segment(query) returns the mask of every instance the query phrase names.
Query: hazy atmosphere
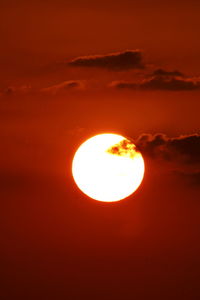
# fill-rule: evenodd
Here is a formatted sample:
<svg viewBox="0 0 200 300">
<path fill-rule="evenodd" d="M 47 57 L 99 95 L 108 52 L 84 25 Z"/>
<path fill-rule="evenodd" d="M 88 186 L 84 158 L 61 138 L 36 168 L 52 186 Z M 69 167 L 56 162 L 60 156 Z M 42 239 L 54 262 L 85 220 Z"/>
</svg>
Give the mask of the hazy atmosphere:
<svg viewBox="0 0 200 300">
<path fill-rule="evenodd" d="M 200 252 L 199 232 L 200 228 L 200 124 L 199 120 L 200 102 L 200 41 L 200 3 L 196 1 L 150 1 L 145 0 L 103 1 L 28 1 L 2 0 L 0 6 L 1 27 L 0 67 L 0 133 L 1 143 L 0 152 L 1 246 L 0 250 L 1 268 L 1 300 L 25 299 L 58 300 L 66 299 L 109 300 L 150 299 L 199 300 Z M 72 177 L 71 165 L 74 153 L 83 141 L 99 133 L 119 133 L 131 139 L 142 153 L 145 163 L 145 173 L 143 182 L 135 193 L 122 201 L 111 203 L 98 202 L 84 195 L 77 187 Z"/>
</svg>

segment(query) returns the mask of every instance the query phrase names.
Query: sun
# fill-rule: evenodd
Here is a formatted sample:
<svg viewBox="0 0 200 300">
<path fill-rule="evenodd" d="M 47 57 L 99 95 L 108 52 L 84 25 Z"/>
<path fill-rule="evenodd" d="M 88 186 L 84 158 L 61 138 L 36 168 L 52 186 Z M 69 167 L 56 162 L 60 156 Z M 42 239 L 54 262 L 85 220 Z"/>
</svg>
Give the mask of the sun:
<svg viewBox="0 0 200 300">
<path fill-rule="evenodd" d="M 106 133 L 104 134 L 100 134 L 92 137 L 87 140 L 79 147 L 74 156 L 72 164 L 72 173 L 75 181 L 80 190 L 88 196 L 96 200 L 106 202 L 112 202 L 121 200 L 132 194 L 139 186 L 143 180 L 144 172 L 144 161 L 140 152 L 136 150 L 136 146 L 129 139 L 117 134 Z"/>
</svg>

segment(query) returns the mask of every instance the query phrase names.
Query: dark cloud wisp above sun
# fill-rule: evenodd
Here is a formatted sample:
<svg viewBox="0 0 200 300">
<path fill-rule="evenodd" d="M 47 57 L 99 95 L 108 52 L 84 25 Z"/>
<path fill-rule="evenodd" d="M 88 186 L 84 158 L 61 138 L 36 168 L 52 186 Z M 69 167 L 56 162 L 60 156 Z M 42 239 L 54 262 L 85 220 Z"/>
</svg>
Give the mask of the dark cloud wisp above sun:
<svg viewBox="0 0 200 300">
<path fill-rule="evenodd" d="M 127 50 L 127 51 L 112 53 L 104 55 L 100 55 L 82 56 L 74 59 L 69 62 L 68 65 L 74 67 L 87 67 L 102 68 L 110 70 L 118 71 L 134 69 L 139 69 L 144 68 L 144 64 L 142 61 L 142 54 L 140 50 Z"/>
<path fill-rule="evenodd" d="M 150 90 L 183 91 L 191 91 L 200 89 L 200 82 L 199 78 L 188 77 L 184 76 L 181 72 L 177 71 L 166 71 L 162 69 L 158 69 L 154 71 L 152 75 L 145 75 L 143 79 L 138 82 L 134 81 L 115 81 L 111 82 L 110 86 L 119 89 L 142 90 Z"/>
<path fill-rule="evenodd" d="M 85 85 L 85 81 L 81 80 L 69 80 L 44 88 L 41 89 L 40 92 L 48 93 L 54 95 L 64 91 L 73 89 L 78 90 L 84 89 Z"/>
<path fill-rule="evenodd" d="M 163 69 L 158 68 L 160 69 L 153 70 L 155 71 L 151 74 L 154 76 L 179 76 L 184 77 L 184 74 L 181 72 L 177 70 L 172 71 L 168 71 Z"/>
</svg>

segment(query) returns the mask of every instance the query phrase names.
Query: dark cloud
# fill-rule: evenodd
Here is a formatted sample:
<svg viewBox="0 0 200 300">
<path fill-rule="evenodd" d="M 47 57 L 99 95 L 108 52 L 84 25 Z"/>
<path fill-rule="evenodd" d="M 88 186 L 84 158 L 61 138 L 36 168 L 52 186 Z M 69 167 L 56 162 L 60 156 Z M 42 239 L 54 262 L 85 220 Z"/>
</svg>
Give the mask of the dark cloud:
<svg viewBox="0 0 200 300">
<path fill-rule="evenodd" d="M 200 135 L 198 134 L 176 137 L 178 138 L 170 138 L 165 135 L 161 134 L 152 135 L 150 134 L 143 134 L 137 139 L 136 144 L 138 149 L 145 155 L 152 158 L 157 159 L 161 159 L 167 161 L 176 161 L 177 163 L 192 164 L 200 164 Z"/>
<path fill-rule="evenodd" d="M 200 89 L 200 80 L 196 78 L 185 77 L 181 72 L 177 71 L 166 71 L 162 69 L 156 69 L 151 76 L 148 76 L 139 82 L 127 81 L 114 81 L 109 85 L 111 86 L 120 89 L 146 90 L 159 90 L 180 91 L 190 91 Z"/>
<path fill-rule="evenodd" d="M 162 90 L 179 91 L 183 90 L 188 91 L 193 90 L 200 89 L 200 82 L 198 82 L 192 79 L 185 79 L 177 77 L 169 77 L 171 78 L 164 76 L 155 76 L 148 80 L 146 80 L 140 84 L 140 88 L 144 90 Z"/>
<path fill-rule="evenodd" d="M 167 71 L 163 69 L 156 69 L 153 73 L 152 75 L 155 76 L 179 76 L 184 77 L 184 74 L 177 70 L 171 71 Z"/>
<path fill-rule="evenodd" d="M 51 86 L 39 89 L 36 89 L 30 86 L 31 85 L 14 86 L 10 86 L 3 90 L 0 94 L 0 96 L 1 96 L 8 95 L 6 96 L 29 94 L 41 93 L 54 95 L 65 92 L 67 90 L 82 90 L 84 89 L 86 85 L 86 81 L 84 80 L 68 80 Z"/>
<path fill-rule="evenodd" d="M 42 88 L 40 91 L 40 92 L 49 93 L 54 95 L 58 93 L 62 92 L 66 90 L 73 89 L 84 89 L 85 85 L 85 81 L 79 80 L 69 80 L 46 88 Z"/>
<path fill-rule="evenodd" d="M 85 56 L 79 57 L 74 59 L 68 63 L 70 66 L 83 67 L 90 67 L 103 68 L 116 71 L 126 70 L 133 69 L 137 69 L 144 68 L 144 64 L 142 62 L 142 54 L 140 50 L 126 50 L 128 51 L 112 53 L 104 55 L 99 55 Z"/>
</svg>

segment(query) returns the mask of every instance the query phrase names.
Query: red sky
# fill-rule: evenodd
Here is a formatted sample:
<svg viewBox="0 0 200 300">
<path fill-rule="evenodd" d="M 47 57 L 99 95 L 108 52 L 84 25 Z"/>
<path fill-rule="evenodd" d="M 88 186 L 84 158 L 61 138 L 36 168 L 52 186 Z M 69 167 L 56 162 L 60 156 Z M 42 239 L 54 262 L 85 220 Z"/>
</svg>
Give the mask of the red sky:
<svg viewBox="0 0 200 300">
<path fill-rule="evenodd" d="M 1 299 L 43 299 L 53 300 L 72 299 L 102 300 L 123 299 L 170 299 L 199 300 L 199 260 L 200 164 L 199 102 L 200 90 L 200 39 L 200 5 L 198 1 L 102 1 L 33 1 L 1 1 L 0 14 L 1 21 L 0 32 L 1 37 L 0 60 L 0 131 L 1 145 L 0 149 L 1 233 Z M 138 191 L 126 200 L 113 204 L 106 204 L 91 200 L 80 192 L 73 181 L 71 171 L 71 161 L 78 146 L 87 138 L 102 132 L 115 132 L 132 138 L 144 154 L 146 169 L 144 181 Z"/>
</svg>

